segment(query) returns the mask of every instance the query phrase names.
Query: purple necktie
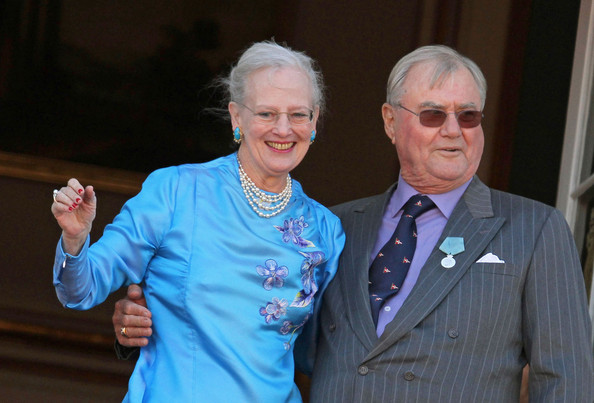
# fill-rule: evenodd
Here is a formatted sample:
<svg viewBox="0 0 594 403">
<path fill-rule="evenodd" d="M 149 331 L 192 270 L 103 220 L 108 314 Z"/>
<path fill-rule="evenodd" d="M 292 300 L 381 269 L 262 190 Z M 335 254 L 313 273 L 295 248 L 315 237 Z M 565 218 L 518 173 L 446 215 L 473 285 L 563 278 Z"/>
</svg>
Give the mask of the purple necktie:
<svg viewBox="0 0 594 403">
<path fill-rule="evenodd" d="M 405 205 L 403 213 L 397 226 L 390 240 L 383 246 L 371 265 L 369 275 L 369 288 L 371 307 L 374 323 L 377 324 L 380 309 L 386 300 L 397 293 L 405 279 L 415 252 L 417 235 L 415 219 L 423 213 L 436 206 L 427 196 L 415 195 L 410 198 Z"/>
</svg>

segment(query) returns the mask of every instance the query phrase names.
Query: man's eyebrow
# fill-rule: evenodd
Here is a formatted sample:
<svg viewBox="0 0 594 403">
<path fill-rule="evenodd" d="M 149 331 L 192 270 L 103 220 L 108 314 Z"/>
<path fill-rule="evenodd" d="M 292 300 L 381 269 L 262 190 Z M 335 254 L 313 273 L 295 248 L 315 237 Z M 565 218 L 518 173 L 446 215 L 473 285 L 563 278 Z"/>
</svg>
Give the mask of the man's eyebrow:
<svg viewBox="0 0 594 403">
<path fill-rule="evenodd" d="M 419 106 L 423 108 L 427 108 L 443 110 L 447 108 L 443 105 L 432 101 L 425 101 L 427 102 L 422 102 Z M 478 109 L 475 103 L 473 102 L 470 102 L 458 105 L 456 109 L 460 110 L 461 109 Z"/>
<path fill-rule="evenodd" d="M 426 108 L 439 109 L 445 109 L 445 106 L 442 105 L 434 102 L 428 101 L 420 103 L 420 107 Z"/>
</svg>

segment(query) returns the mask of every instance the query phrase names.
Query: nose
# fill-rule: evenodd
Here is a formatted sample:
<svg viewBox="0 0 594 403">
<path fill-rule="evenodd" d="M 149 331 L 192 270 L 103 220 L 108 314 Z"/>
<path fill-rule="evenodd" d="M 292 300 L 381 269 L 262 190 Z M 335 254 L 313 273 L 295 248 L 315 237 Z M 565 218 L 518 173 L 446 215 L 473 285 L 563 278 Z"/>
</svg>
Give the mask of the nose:
<svg viewBox="0 0 594 403">
<path fill-rule="evenodd" d="M 288 118 L 288 114 L 283 113 L 278 115 L 278 118 L 274 125 L 275 130 L 279 136 L 286 136 L 290 134 L 291 128 L 291 124 Z"/>
<path fill-rule="evenodd" d="M 448 113 L 445 121 L 441 128 L 440 132 L 445 136 L 456 137 L 462 134 L 460 125 L 457 120 L 457 117 L 455 113 Z"/>
</svg>

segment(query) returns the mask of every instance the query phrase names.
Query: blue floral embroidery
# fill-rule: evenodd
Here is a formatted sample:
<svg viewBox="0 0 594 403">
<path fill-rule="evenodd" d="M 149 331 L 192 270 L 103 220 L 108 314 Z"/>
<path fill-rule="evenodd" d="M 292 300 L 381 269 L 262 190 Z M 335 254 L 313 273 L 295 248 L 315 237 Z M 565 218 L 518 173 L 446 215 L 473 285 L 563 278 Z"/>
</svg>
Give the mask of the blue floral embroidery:
<svg viewBox="0 0 594 403">
<path fill-rule="evenodd" d="M 318 286 L 315 277 L 315 267 L 322 263 L 325 256 L 323 252 L 302 252 L 298 252 L 306 258 L 302 263 L 301 270 L 302 277 L 301 278 L 303 289 L 297 293 L 290 307 L 307 307 L 312 301 L 314 296 L 318 290 Z"/>
<path fill-rule="evenodd" d="M 282 266 L 278 267 L 278 265 L 276 261 L 272 259 L 268 259 L 265 263 L 266 267 L 259 265 L 255 268 L 260 276 L 266 277 L 262 284 L 265 290 L 271 290 L 275 286 L 279 288 L 283 287 L 284 283 L 284 279 L 288 276 L 289 271 L 286 266 Z"/>
<path fill-rule="evenodd" d="M 272 302 L 268 302 L 265 307 L 261 307 L 259 311 L 260 315 L 264 316 L 266 323 L 270 323 L 272 320 L 277 321 L 279 320 L 281 316 L 286 315 L 287 305 L 288 307 L 288 301 L 284 298 L 279 300 L 277 297 L 273 297 Z"/>
<path fill-rule="evenodd" d="M 288 220 L 284 220 L 284 226 L 274 226 L 277 230 L 283 234 L 282 240 L 286 243 L 292 242 L 300 247 L 315 247 L 314 243 L 308 240 L 301 237 L 304 228 L 306 228 L 310 225 L 304 221 L 304 217 L 301 216 L 297 219 L 291 218 Z"/>
<path fill-rule="evenodd" d="M 311 309 L 310 312 L 299 325 L 295 325 L 290 321 L 287 320 L 283 322 L 283 326 L 281 327 L 280 332 L 281 334 L 286 335 L 290 333 L 288 332 L 291 332 L 291 336 L 288 342 L 284 342 L 284 346 L 285 350 L 289 350 L 290 349 L 292 340 L 296 331 L 300 328 L 304 326 L 304 325 L 308 320 L 311 315 Z"/>
<path fill-rule="evenodd" d="M 292 322 L 287 320 L 283 322 L 283 325 L 280 330 L 280 333 L 284 335 L 287 335 L 294 326 Z"/>
</svg>

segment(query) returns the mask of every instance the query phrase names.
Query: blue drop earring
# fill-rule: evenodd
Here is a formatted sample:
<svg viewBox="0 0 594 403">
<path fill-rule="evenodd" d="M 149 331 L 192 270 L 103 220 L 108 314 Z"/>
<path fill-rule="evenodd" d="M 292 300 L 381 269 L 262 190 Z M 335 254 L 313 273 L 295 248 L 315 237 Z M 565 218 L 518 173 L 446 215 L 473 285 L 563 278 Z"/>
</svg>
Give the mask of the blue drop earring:
<svg viewBox="0 0 594 403">
<path fill-rule="evenodd" d="M 311 144 L 315 141 L 316 135 L 316 131 L 314 130 L 312 130 L 310 140 L 310 144 Z"/>
<path fill-rule="evenodd" d="M 234 137 L 233 140 L 236 144 L 240 144 L 242 140 L 242 133 L 240 128 L 238 127 L 236 127 L 233 132 Z"/>
</svg>

